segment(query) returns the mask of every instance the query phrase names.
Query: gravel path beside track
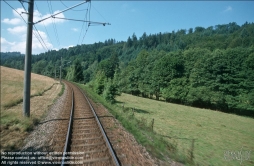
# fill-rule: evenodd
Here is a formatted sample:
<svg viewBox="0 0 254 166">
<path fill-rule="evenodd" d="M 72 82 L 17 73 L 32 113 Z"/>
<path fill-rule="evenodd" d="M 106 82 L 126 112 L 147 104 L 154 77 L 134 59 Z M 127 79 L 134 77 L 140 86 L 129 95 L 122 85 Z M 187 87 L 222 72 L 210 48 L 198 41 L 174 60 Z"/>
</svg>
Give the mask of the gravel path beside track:
<svg viewBox="0 0 254 166">
<path fill-rule="evenodd" d="M 58 123 L 56 119 L 58 118 L 60 114 L 64 107 L 63 102 L 64 104 L 67 98 L 67 94 L 69 90 L 68 88 L 65 88 L 65 90 L 62 96 L 57 99 L 56 101 L 50 108 L 47 115 L 46 116 L 39 124 L 34 130 L 25 140 L 25 146 L 21 149 L 24 151 L 32 150 L 34 151 L 38 150 L 39 151 L 48 151 L 49 149 L 49 143 L 52 138 L 52 136 L 55 131 L 55 127 L 57 124 Z"/>
</svg>

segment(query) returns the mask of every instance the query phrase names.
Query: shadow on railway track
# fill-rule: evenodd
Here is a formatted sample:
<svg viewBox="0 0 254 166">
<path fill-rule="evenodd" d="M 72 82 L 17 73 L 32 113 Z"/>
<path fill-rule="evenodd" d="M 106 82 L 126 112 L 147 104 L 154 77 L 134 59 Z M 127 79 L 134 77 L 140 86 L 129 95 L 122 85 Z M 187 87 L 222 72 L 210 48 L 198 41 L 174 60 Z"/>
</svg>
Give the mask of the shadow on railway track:
<svg viewBox="0 0 254 166">
<path fill-rule="evenodd" d="M 52 120 L 48 120 L 38 123 L 39 124 L 43 124 L 48 122 L 55 121 L 66 120 L 70 120 L 68 119 L 50 119 Z"/>
<path fill-rule="evenodd" d="M 105 118 L 109 117 L 110 118 L 114 118 L 114 116 L 106 115 L 104 116 L 98 116 L 98 118 Z"/>
</svg>

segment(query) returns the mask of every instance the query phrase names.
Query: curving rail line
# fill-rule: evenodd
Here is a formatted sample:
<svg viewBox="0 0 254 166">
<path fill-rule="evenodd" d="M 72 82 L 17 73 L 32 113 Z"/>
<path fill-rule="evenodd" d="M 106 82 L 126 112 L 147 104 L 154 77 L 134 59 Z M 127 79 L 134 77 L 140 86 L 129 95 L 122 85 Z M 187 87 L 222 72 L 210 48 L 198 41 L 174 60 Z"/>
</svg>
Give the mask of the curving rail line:
<svg viewBox="0 0 254 166">
<path fill-rule="evenodd" d="M 61 165 L 77 164 L 86 165 L 114 165 L 118 166 L 121 165 L 115 153 L 100 121 L 93 107 L 84 93 L 75 85 L 69 82 L 65 81 L 65 84 L 69 86 L 71 90 L 72 98 L 72 103 L 69 120 L 68 128 L 65 141 L 62 159 L 61 161 Z M 63 139 L 61 139 L 63 143 Z"/>
</svg>

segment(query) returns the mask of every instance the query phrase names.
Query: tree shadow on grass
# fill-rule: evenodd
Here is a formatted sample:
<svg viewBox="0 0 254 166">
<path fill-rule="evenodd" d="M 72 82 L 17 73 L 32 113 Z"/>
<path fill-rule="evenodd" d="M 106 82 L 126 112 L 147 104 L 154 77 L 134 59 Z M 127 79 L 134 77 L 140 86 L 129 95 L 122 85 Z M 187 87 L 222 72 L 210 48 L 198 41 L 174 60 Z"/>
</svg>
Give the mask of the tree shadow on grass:
<svg viewBox="0 0 254 166">
<path fill-rule="evenodd" d="M 118 101 L 116 99 L 115 104 L 124 104 L 124 102 Z"/>
<path fill-rule="evenodd" d="M 134 111 L 134 113 L 141 113 L 145 114 L 149 114 L 151 113 L 145 110 L 135 108 L 131 107 L 126 107 L 125 109 L 124 107 L 124 112 L 130 112 Z"/>
<path fill-rule="evenodd" d="M 133 109 L 136 111 L 134 112 L 146 114 L 150 114 L 151 113 L 145 110 L 139 109 L 134 108 L 136 109 Z"/>
</svg>

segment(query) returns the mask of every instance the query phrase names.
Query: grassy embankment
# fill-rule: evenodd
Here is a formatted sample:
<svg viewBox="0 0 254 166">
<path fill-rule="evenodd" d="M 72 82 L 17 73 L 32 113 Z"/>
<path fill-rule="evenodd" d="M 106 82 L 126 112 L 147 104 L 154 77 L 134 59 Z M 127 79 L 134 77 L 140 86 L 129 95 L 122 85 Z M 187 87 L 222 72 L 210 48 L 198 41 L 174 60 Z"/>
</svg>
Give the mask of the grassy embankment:
<svg viewBox="0 0 254 166">
<path fill-rule="evenodd" d="M 27 132 L 31 130 L 34 126 L 45 114 L 45 112 L 55 99 L 56 96 L 55 93 L 60 94 L 63 90 L 55 80 L 51 78 L 32 73 L 31 78 L 31 98 L 32 96 L 30 107 L 31 107 L 30 114 L 30 118 L 23 117 L 22 103 L 23 99 L 23 84 L 24 72 L 20 70 L 13 69 L 1 66 L 1 128 L 1 150 L 13 150 L 19 147 L 21 144 L 19 140 L 24 138 L 26 136 Z M 46 94 L 47 96 L 41 97 Z"/>
<path fill-rule="evenodd" d="M 123 94 L 117 98 L 117 104 L 113 105 L 109 104 L 102 98 L 89 89 L 87 86 L 81 85 L 89 94 L 92 98 L 106 106 L 117 119 L 122 123 L 124 127 L 134 135 L 137 141 L 143 145 L 154 155 L 160 158 L 167 159 L 167 156 L 186 164 L 195 165 L 241 165 L 254 165 L 254 143 L 254 119 L 205 109 L 196 108 L 174 104 L 138 97 L 126 94 Z M 224 156 L 228 151 L 233 152 L 242 152 L 242 158 L 235 159 Z M 154 118 L 154 131 L 149 130 L 152 120 Z M 136 108 L 133 116 L 132 108 Z M 124 104 L 125 107 L 123 112 L 122 104 Z M 193 159 L 191 156 L 193 153 Z"/>
</svg>

